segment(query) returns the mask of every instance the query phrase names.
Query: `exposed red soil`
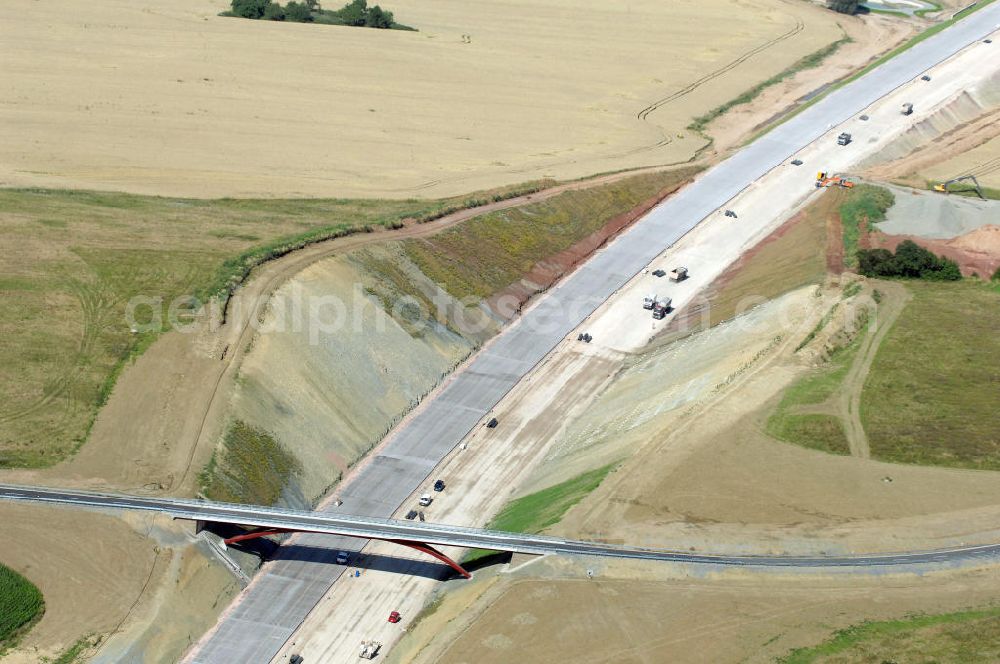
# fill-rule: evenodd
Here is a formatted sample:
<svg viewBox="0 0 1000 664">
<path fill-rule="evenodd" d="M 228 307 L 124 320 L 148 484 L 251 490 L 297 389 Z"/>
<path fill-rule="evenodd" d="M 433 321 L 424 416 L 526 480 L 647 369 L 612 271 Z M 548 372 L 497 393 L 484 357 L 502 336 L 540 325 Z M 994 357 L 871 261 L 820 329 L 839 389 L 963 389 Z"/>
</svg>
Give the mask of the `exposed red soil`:
<svg viewBox="0 0 1000 664">
<path fill-rule="evenodd" d="M 1000 266 L 1000 226 L 988 225 L 958 237 L 946 240 L 937 240 L 907 235 L 890 235 L 878 232 L 862 235 L 864 248 L 884 248 L 894 251 L 899 244 L 906 240 L 910 240 L 938 255 L 954 260 L 959 265 L 964 276 L 976 275 L 988 279 Z"/>
</svg>

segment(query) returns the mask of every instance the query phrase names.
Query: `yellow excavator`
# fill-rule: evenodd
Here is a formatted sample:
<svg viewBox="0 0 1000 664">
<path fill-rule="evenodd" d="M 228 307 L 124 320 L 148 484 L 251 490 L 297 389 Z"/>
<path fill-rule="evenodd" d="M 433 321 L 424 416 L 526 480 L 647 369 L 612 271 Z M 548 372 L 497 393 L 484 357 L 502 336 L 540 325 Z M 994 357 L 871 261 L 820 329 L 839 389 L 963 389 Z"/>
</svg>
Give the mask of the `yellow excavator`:
<svg viewBox="0 0 1000 664">
<path fill-rule="evenodd" d="M 986 199 L 975 176 L 970 174 L 952 179 L 942 183 L 936 184 L 933 187 L 934 191 L 945 193 L 962 193 L 970 191 L 974 191 L 982 200 Z M 948 185 L 956 184 L 965 181 L 971 181 L 972 188 L 956 190 L 950 190 Z"/>
</svg>

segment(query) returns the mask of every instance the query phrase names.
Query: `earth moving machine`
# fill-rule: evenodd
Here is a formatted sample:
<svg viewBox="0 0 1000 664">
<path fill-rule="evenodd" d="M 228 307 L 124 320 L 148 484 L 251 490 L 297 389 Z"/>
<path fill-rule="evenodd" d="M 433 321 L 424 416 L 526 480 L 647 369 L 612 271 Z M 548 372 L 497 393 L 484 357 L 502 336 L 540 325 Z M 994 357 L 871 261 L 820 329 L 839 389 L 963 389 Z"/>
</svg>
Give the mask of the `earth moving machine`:
<svg viewBox="0 0 1000 664">
<path fill-rule="evenodd" d="M 838 136 L 837 141 L 838 145 L 845 146 L 849 144 L 852 140 L 852 134 L 845 132 L 843 132 Z"/>
<path fill-rule="evenodd" d="M 830 174 L 822 171 L 817 173 L 816 182 L 815 184 L 816 188 L 821 188 L 825 187 L 838 186 L 849 189 L 854 187 L 855 183 L 843 176 L 835 174 Z"/>
<path fill-rule="evenodd" d="M 912 114 L 913 110 L 913 104 L 908 102 L 902 105 L 901 112 L 904 115 L 908 115 Z"/>
<path fill-rule="evenodd" d="M 359 656 L 361 658 L 371 660 L 376 657 L 382 645 L 381 642 L 372 640 L 368 641 L 362 641 Z"/>
<path fill-rule="evenodd" d="M 975 176 L 970 174 L 949 180 L 943 183 L 935 184 L 933 190 L 944 193 L 962 193 L 968 191 L 974 191 L 982 200 L 986 199 Z M 954 191 L 948 189 L 949 185 L 956 184 L 964 181 L 968 181 L 972 183 L 972 188 Z"/>
<path fill-rule="evenodd" d="M 684 280 L 688 278 L 688 269 L 685 267 L 678 267 L 671 271 L 670 276 L 670 281 L 675 282 L 679 282 Z"/>
</svg>

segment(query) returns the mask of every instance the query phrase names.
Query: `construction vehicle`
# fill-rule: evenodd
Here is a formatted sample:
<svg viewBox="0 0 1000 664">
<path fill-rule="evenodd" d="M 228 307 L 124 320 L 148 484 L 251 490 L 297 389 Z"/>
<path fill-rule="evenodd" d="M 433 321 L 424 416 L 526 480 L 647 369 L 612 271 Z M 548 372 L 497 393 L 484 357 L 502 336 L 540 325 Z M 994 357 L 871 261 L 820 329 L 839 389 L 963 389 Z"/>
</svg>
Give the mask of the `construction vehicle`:
<svg viewBox="0 0 1000 664">
<path fill-rule="evenodd" d="M 672 301 L 669 297 L 664 300 L 659 301 L 654 304 L 652 316 L 653 318 L 658 320 L 663 319 L 668 312 L 669 312 Z"/>
<path fill-rule="evenodd" d="M 852 140 L 852 135 L 847 132 L 843 132 L 837 136 L 837 141 L 838 145 L 845 146 L 849 144 Z"/>
<path fill-rule="evenodd" d="M 685 267 L 678 267 L 671 271 L 670 276 L 670 281 L 675 282 L 679 282 L 684 280 L 688 278 L 688 269 Z"/>
<path fill-rule="evenodd" d="M 936 184 L 932 187 L 936 191 L 944 193 L 962 193 L 970 191 L 974 191 L 982 200 L 986 200 L 977 179 L 972 174 L 967 175 L 954 178 L 943 183 Z M 949 185 L 955 184 L 964 181 L 971 181 L 972 185 L 972 189 L 964 189 L 956 191 L 949 190 Z"/>
<path fill-rule="evenodd" d="M 654 307 L 657 300 L 657 294 L 653 293 L 646 296 L 643 301 L 643 308 L 647 310 L 652 310 Z"/>
<path fill-rule="evenodd" d="M 837 186 L 849 189 L 854 187 L 855 183 L 843 176 L 835 174 L 830 174 L 822 171 L 817 173 L 815 187 L 818 188 Z"/>
<path fill-rule="evenodd" d="M 371 660 L 376 657 L 382 645 L 382 642 L 371 640 L 369 641 L 362 641 L 361 648 L 359 655 L 360 658 Z"/>
<path fill-rule="evenodd" d="M 912 114 L 913 110 L 913 104 L 908 102 L 902 105 L 901 112 L 904 115 L 908 115 Z"/>
</svg>

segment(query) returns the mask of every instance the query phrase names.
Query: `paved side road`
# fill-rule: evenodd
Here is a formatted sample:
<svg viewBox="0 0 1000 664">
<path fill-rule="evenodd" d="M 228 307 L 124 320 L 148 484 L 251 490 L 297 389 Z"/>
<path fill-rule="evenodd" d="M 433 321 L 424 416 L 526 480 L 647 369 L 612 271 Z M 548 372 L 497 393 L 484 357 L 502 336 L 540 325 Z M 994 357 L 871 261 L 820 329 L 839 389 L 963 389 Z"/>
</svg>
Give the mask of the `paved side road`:
<svg viewBox="0 0 1000 664">
<path fill-rule="evenodd" d="M 339 492 L 344 506 L 328 510 L 372 517 L 388 517 L 427 479 L 430 472 L 489 412 L 492 407 L 563 338 L 636 273 L 715 210 L 832 127 L 858 113 L 883 96 L 996 29 L 1000 21 L 1000 4 L 993 4 L 927 40 L 829 96 L 722 163 L 651 212 L 555 288 L 502 333 L 395 433 L 392 438 Z M 358 550 L 359 542 L 321 535 L 304 535 L 296 540 L 305 552 L 301 557 L 270 562 L 212 632 L 188 655 L 188 662 L 209 663 L 269 661 L 340 574 L 341 568 L 328 565 L 337 549 Z"/>
<path fill-rule="evenodd" d="M 1000 544 L 983 545 L 926 551 L 844 556 L 722 555 L 658 550 L 447 525 L 372 518 L 255 506 L 164 498 L 137 497 L 93 492 L 0 484 L 0 499 L 16 501 L 53 503 L 81 507 L 157 512 L 178 518 L 274 528 L 309 529 L 318 533 L 351 534 L 363 538 L 398 539 L 471 548 L 486 548 L 519 553 L 579 555 L 734 566 L 781 567 L 855 567 L 892 566 L 988 559 L 1000 557 Z"/>
</svg>

